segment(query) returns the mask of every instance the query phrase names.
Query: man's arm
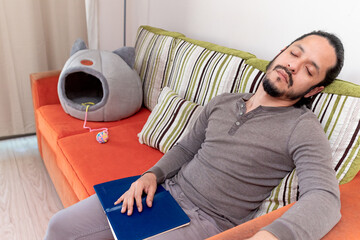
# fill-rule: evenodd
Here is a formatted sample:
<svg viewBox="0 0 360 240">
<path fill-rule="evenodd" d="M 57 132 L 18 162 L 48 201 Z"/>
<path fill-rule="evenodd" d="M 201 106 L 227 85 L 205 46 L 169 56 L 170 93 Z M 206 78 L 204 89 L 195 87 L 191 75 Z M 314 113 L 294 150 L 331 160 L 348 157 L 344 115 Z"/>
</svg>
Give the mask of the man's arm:
<svg viewBox="0 0 360 240">
<path fill-rule="evenodd" d="M 212 106 L 215 104 L 217 97 L 215 97 L 205 106 L 199 116 L 195 122 L 193 126 L 185 136 L 175 145 L 150 169 L 146 172 L 152 172 L 156 175 L 158 183 L 161 183 L 177 174 L 181 167 L 190 162 L 201 147 L 205 139 L 206 129 L 208 124 L 208 120 Z"/>
<path fill-rule="evenodd" d="M 135 202 L 140 213 L 143 207 L 141 201 L 141 197 L 144 191 L 147 195 L 146 202 L 147 206 L 151 207 L 154 195 L 158 184 L 163 183 L 165 179 L 170 178 L 176 174 L 180 170 L 183 165 L 192 160 L 194 156 L 200 148 L 205 138 L 205 133 L 207 125 L 208 112 L 207 109 L 210 104 L 210 101 L 200 114 L 193 127 L 185 137 L 177 144 L 170 149 L 152 168 L 147 171 L 136 181 L 132 184 L 128 191 L 123 194 L 114 204 L 116 205 L 123 202 L 123 204 L 121 212 L 130 215 L 133 213 L 133 206 Z"/>
<path fill-rule="evenodd" d="M 278 219 L 263 229 L 272 233 L 280 239 L 319 239 L 332 229 L 340 219 L 340 206 L 339 187 L 331 161 L 331 150 L 327 139 L 321 126 L 314 116 L 314 119 L 306 119 L 300 120 L 289 140 L 289 153 L 292 157 L 296 166 L 298 178 L 300 196 L 297 203 Z"/>
</svg>

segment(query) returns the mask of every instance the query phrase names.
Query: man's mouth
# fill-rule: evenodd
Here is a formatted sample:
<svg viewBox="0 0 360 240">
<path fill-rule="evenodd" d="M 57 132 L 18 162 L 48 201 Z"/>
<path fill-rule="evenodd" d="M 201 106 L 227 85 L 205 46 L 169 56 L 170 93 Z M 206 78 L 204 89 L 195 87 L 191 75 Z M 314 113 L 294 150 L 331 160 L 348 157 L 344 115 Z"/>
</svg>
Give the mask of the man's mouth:
<svg viewBox="0 0 360 240">
<path fill-rule="evenodd" d="M 274 69 L 280 76 L 288 85 L 288 87 L 291 87 L 293 84 L 292 75 L 291 71 L 284 67 L 280 65 L 277 65 Z"/>
<path fill-rule="evenodd" d="M 288 79 L 289 77 L 285 72 L 285 71 L 281 69 L 278 69 L 276 70 L 277 72 L 281 77 L 281 79 L 282 77 L 284 81 L 288 84 L 289 83 Z"/>
</svg>

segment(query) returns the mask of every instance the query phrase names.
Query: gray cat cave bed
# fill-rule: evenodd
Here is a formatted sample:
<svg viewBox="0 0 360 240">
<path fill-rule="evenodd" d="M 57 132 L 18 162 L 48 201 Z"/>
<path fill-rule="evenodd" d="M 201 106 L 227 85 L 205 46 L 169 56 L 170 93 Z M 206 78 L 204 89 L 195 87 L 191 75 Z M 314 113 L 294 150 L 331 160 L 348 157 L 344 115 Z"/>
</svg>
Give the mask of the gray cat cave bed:
<svg viewBox="0 0 360 240">
<path fill-rule="evenodd" d="M 91 50 L 87 49 L 85 43 L 81 40 L 77 40 L 74 45 L 71 51 L 71 56 L 64 65 L 59 78 L 58 87 L 58 95 L 62 106 L 65 112 L 74 117 L 84 120 L 87 106 L 88 104 L 87 121 L 116 121 L 131 116 L 139 110 L 142 104 L 142 90 L 140 77 L 133 68 L 135 52 L 134 48 L 124 47 L 113 52 L 107 51 Z"/>
</svg>

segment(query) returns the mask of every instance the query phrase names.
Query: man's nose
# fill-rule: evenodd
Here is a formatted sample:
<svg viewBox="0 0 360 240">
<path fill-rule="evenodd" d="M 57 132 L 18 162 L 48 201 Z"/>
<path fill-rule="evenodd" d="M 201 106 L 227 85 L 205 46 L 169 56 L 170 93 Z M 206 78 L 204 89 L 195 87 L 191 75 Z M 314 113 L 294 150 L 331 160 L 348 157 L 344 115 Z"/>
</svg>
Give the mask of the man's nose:
<svg viewBox="0 0 360 240">
<path fill-rule="evenodd" d="M 295 74 L 297 72 L 298 68 L 297 64 L 295 63 L 288 63 L 288 66 L 287 66 L 289 70 L 290 70 L 292 74 Z"/>
</svg>

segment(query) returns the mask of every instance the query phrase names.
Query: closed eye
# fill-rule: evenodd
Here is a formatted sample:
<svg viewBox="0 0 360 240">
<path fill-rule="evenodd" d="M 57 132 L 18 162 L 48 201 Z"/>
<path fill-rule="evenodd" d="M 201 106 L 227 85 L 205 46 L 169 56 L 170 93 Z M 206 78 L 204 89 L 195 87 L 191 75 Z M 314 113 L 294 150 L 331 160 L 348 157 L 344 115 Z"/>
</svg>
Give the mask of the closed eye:
<svg viewBox="0 0 360 240">
<path fill-rule="evenodd" d="M 309 76 L 313 76 L 309 69 L 310 68 L 306 68 L 307 72 Z"/>
</svg>

